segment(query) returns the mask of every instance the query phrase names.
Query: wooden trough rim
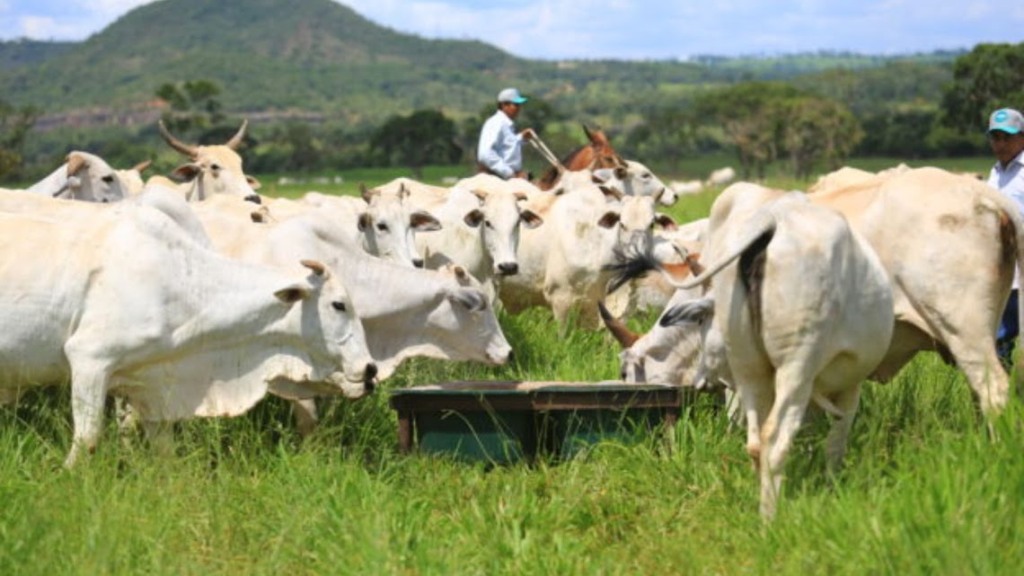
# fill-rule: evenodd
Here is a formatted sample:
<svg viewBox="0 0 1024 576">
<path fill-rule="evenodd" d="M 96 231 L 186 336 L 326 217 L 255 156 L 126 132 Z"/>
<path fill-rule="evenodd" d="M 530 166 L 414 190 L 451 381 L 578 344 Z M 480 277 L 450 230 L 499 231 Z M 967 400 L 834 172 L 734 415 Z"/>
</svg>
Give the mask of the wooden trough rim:
<svg viewBox="0 0 1024 576">
<path fill-rule="evenodd" d="M 632 391 L 678 389 L 677 386 L 658 384 L 639 384 L 629 383 L 619 380 L 606 380 L 593 382 L 571 381 L 460 381 L 416 386 L 393 390 L 389 393 L 393 396 L 411 394 L 437 394 L 452 393 L 456 394 L 473 393 L 529 393 L 537 391 L 586 391 L 590 392 L 605 391 Z"/>
</svg>

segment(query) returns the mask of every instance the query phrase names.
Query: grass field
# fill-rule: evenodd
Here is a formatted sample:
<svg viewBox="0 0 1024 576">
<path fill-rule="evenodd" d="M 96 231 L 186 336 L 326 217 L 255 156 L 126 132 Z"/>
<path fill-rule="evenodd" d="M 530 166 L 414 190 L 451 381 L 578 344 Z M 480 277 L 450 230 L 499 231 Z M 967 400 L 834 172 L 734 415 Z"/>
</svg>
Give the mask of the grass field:
<svg viewBox="0 0 1024 576">
<path fill-rule="evenodd" d="M 70 411 L 66 388 L 36 391 L 0 413 L 0 574 L 929 574 L 1018 574 L 1024 554 L 1024 430 L 1019 400 L 988 429 L 975 411 L 964 378 L 932 354 L 922 354 L 890 384 L 867 384 L 844 468 L 835 478 L 825 472 L 823 446 L 827 422 L 813 418 L 801 433 L 787 467 L 788 477 L 777 520 L 767 528 L 757 514 L 758 484 L 744 450 L 744 434 L 730 426 L 708 397 L 690 404 L 673 433 L 674 451 L 653 436 L 640 444 L 603 443 L 572 460 L 494 467 L 397 453 L 395 416 L 386 403 L 389 390 L 420 384 L 467 379 L 604 380 L 617 375 L 617 346 L 605 333 L 570 330 L 560 337 L 548 311 L 536 309 L 500 320 L 517 356 L 502 368 L 419 360 L 405 365 L 371 398 L 332 404 L 315 436 L 302 442 L 293 431 L 287 404 L 271 398 L 242 418 L 192 421 L 178 426 L 175 455 L 159 456 L 138 436 L 119 440 L 114 424 L 108 422 L 99 451 L 72 471 L 60 467 L 70 443 Z M 683 222 L 705 215 L 717 190 L 682 200 L 668 211 Z M 344 183 L 320 191 L 355 193 L 357 177 L 343 174 Z M 268 194 L 294 195 L 304 190 L 279 187 L 261 176 Z M 400 174 L 368 173 L 359 176 L 372 186 Z M 635 329 L 644 329 L 655 319 L 650 315 L 630 320 Z"/>
</svg>

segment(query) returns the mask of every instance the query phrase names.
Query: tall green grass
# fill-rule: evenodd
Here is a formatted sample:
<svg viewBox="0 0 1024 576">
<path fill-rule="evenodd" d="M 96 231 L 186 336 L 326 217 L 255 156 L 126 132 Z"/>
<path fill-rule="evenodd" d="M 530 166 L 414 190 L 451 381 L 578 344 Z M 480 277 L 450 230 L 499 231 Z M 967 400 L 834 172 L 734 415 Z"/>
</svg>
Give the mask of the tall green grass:
<svg viewBox="0 0 1024 576">
<path fill-rule="evenodd" d="M 152 573 L 156 574 L 321 573 L 360 574 L 630 574 L 645 573 L 1016 574 L 1024 549 L 1018 536 L 1024 528 L 1024 464 L 1020 406 L 1016 403 L 994 423 L 995 440 L 976 413 L 963 377 L 930 354 L 921 355 L 893 383 L 867 385 L 845 467 L 833 478 L 825 472 L 822 444 L 828 426 L 822 417 L 811 417 L 794 446 L 778 519 L 767 528 L 757 515 L 757 481 L 744 450 L 745 439 L 704 396 L 694 401 L 672 433 L 675 449 L 667 453 L 655 439 L 637 444 L 603 443 L 571 460 L 495 467 L 397 453 L 396 417 L 387 404 L 387 390 L 418 384 L 469 379 L 607 379 L 616 376 L 617 348 L 605 334 L 570 330 L 561 340 L 548 312 L 537 310 L 501 319 L 518 358 L 503 368 L 420 360 L 406 364 L 375 396 L 355 402 L 337 401 L 327 408 L 321 428 L 306 442 L 295 436 L 287 404 L 272 398 L 241 418 L 189 421 L 178 426 L 175 455 L 160 455 L 148 449 L 140 437 L 119 438 L 114 423 L 108 425 L 99 451 L 72 471 L 60 467 L 71 438 L 66 388 L 31 394 L 0 416 L 0 574 Z"/>
</svg>

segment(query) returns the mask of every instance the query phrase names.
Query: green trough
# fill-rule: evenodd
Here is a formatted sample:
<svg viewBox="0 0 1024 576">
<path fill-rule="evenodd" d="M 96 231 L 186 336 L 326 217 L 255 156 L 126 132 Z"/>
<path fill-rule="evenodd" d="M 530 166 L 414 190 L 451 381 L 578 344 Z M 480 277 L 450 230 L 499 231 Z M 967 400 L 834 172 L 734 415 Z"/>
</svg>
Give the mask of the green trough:
<svg viewBox="0 0 1024 576">
<path fill-rule="evenodd" d="M 506 464 L 533 460 L 539 456 L 568 459 L 599 442 L 609 440 L 632 443 L 674 426 L 682 409 L 682 390 L 676 387 L 608 381 L 604 382 L 555 382 L 465 381 L 413 387 L 392 391 L 389 404 L 397 412 L 399 448 L 406 453 L 447 455 L 466 461 Z"/>
</svg>

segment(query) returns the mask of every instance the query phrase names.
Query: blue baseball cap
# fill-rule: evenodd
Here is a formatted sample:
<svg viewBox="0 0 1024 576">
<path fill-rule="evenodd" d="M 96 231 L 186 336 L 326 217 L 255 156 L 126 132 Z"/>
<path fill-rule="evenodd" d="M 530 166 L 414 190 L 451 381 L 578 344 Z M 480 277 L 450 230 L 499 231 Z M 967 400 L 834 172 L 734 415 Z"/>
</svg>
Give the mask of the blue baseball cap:
<svg viewBox="0 0 1024 576">
<path fill-rule="evenodd" d="M 522 96 L 516 88 L 505 88 L 498 93 L 497 100 L 500 103 L 508 103 L 521 104 L 525 103 L 528 99 Z"/>
<path fill-rule="evenodd" d="M 1010 108 L 1005 108 L 994 111 L 990 116 L 988 132 L 997 130 L 1012 134 L 1017 134 L 1024 130 L 1024 116 L 1017 110 Z"/>
</svg>

